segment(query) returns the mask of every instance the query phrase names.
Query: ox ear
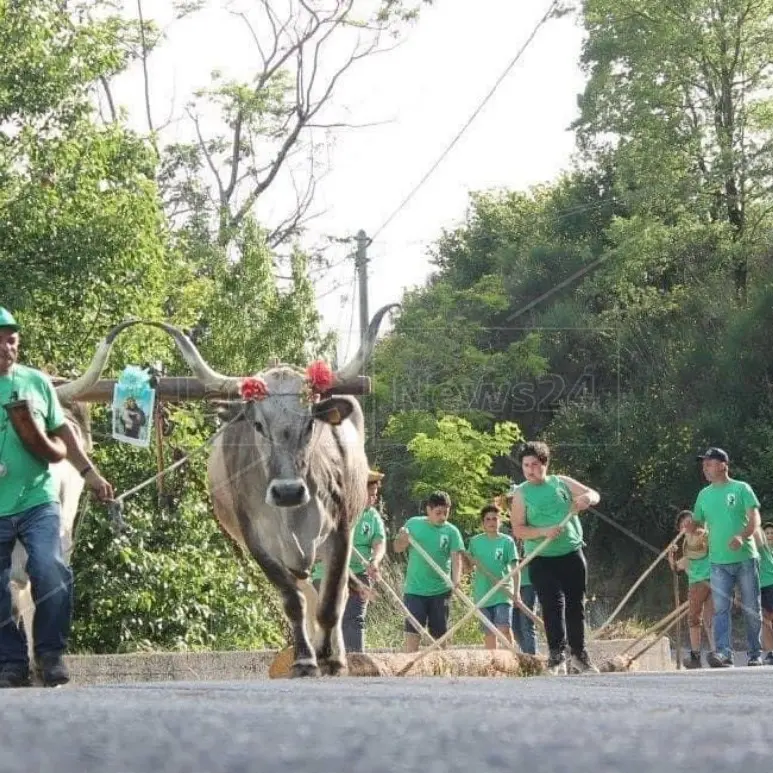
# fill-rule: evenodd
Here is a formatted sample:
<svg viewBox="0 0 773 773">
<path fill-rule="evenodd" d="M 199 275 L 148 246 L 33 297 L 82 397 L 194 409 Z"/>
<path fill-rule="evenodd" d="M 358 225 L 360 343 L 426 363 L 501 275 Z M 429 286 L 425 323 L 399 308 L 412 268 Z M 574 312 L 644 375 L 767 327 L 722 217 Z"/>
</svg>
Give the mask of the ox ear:
<svg viewBox="0 0 773 773">
<path fill-rule="evenodd" d="M 335 426 L 339 425 L 353 412 L 353 406 L 351 402 L 345 398 L 339 397 L 331 397 L 312 404 L 312 417 L 320 420 Z"/>
</svg>

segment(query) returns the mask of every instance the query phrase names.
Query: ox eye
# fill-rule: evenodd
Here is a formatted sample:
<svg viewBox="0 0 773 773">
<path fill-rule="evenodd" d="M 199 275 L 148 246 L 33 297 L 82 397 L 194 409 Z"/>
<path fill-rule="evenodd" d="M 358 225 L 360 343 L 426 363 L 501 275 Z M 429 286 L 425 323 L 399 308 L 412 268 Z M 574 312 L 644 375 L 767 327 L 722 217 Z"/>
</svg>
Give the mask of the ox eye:
<svg viewBox="0 0 773 773">
<path fill-rule="evenodd" d="M 265 431 L 263 425 L 260 421 L 254 421 L 254 426 L 257 432 L 261 434 L 265 434 Z"/>
<path fill-rule="evenodd" d="M 312 418 L 307 421 L 307 422 L 304 428 L 304 435 L 308 435 L 311 434 L 312 430 L 313 430 L 314 422 L 313 418 Z"/>
</svg>

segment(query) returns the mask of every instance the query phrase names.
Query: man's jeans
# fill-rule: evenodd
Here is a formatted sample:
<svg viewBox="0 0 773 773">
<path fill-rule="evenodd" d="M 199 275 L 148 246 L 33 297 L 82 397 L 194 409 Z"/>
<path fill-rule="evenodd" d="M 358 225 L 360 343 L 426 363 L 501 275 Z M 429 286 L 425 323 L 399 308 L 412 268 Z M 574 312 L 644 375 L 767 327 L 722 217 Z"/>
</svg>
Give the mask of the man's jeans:
<svg viewBox="0 0 773 773">
<path fill-rule="evenodd" d="M 343 615 L 342 627 L 345 649 L 347 653 L 354 652 L 359 653 L 364 652 L 364 637 L 366 616 L 368 601 L 363 599 L 358 593 L 350 591 Z M 371 586 L 370 578 L 364 573 L 356 575 L 357 579 L 367 587 Z"/>
<path fill-rule="evenodd" d="M 714 608 L 713 630 L 717 652 L 732 658 L 733 650 L 731 639 L 731 611 L 735 585 L 739 586 L 746 628 L 749 658 L 761 655 L 761 613 L 758 559 L 748 559 L 741 562 L 729 564 L 711 564 L 711 586 Z"/>
<path fill-rule="evenodd" d="M 537 650 L 536 632 L 534 622 L 514 605 L 512 611 L 512 630 L 519 647 L 523 653 L 535 655 Z M 536 610 L 537 600 L 536 592 L 532 584 L 522 586 L 520 595 L 522 603 L 533 612 Z"/>
<path fill-rule="evenodd" d="M 12 550 L 17 539 L 23 544 L 28 554 L 27 571 L 30 577 L 32 594 L 35 605 L 33 632 L 36 659 L 50 653 L 62 654 L 66 648 L 69 636 L 72 614 L 72 572 L 63 559 L 60 534 L 60 507 L 55 502 L 34 507 L 15 515 L 0 517 L 0 664 L 8 663 L 27 664 L 28 656 L 26 637 L 13 620 L 11 595 L 9 588 Z"/>
</svg>

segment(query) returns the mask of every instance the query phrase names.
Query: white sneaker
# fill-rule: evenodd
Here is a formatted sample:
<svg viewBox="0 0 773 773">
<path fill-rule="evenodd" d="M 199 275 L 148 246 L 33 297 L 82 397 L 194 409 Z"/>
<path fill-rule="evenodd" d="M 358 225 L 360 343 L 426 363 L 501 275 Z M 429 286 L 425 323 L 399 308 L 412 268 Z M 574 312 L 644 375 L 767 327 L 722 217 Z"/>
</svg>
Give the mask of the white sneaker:
<svg viewBox="0 0 773 773">
<path fill-rule="evenodd" d="M 547 669 L 550 674 L 557 675 L 567 675 L 567 662 L 565 653 L 562 650 L 561 652 L 551 653 L 547 665 Z"/>
</svg>

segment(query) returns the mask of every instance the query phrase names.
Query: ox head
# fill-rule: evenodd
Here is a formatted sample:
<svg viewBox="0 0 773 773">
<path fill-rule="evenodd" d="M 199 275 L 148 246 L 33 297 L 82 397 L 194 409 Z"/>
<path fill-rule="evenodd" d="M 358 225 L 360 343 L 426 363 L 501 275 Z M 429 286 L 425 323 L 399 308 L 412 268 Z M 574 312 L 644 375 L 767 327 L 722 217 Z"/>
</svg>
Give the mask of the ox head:
<svg viewBox="0 0 773 773">
<path fill-rule="evenodd" d="M 315 441 L 323 425 L 340 426 L 358 408 L 353 398 L 345 395 L 365 392 L 360 375 L 373 352 L 379 328 L 387 312 L 399 304 L 390 304 L 382 308 L 374 315 L 360 348 L 351 361 L 337 371 L 333 371 L 321 362 L 313 363 L 303 371 L 284 365 L 277 365 L 249 376 L 233 376 L 217 373 L 206 362 L 191 340 L 178 329 L 164 323 L 155 323 L 173 337 L 183 357 L 208 394 L 243 401 L 242 414 L 254 431 L 253 437 L 259 463 L 264 465 L 267 504 L 284 509 L 305 505 L 311 497 L 307 482 L 307 473 Z M 340 442 L 347 443 L 347 434 L 355 431 L 353 426 L 342 430 Z"/>
</svg>

